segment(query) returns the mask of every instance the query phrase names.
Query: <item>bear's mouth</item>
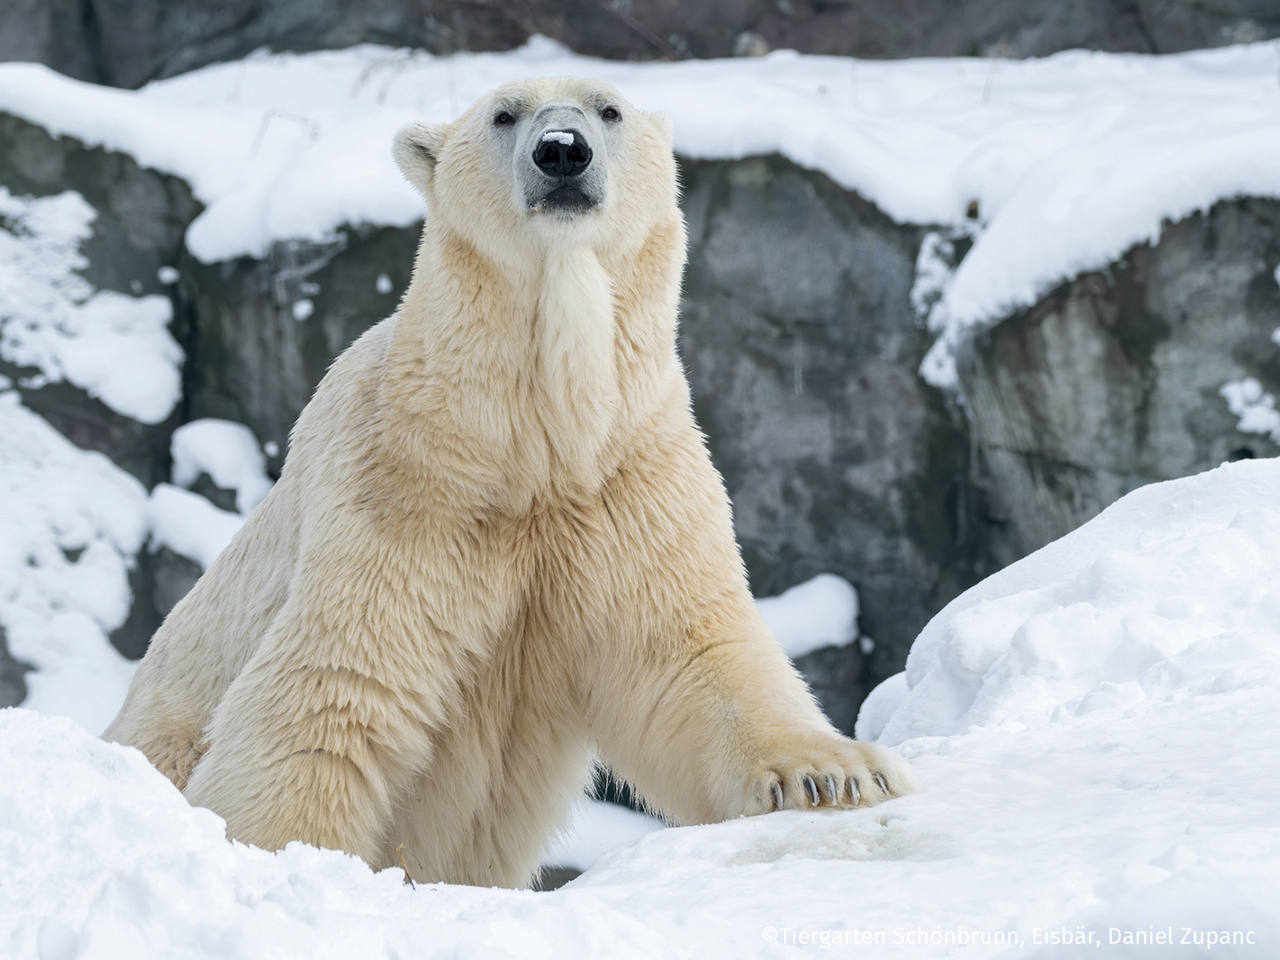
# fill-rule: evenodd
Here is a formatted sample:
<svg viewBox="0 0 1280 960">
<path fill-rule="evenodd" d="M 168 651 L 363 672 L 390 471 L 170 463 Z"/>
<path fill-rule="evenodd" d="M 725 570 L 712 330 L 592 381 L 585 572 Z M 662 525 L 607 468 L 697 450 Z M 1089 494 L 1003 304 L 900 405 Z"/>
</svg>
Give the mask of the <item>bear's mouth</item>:
<svg viewBox="0 0 1280 960">
<path fill-rule="evenodd" d="M 551 190 L 532 205 L 533 212 L 540 213 L 545 212 L 565 214 L 571 214 L 587 212 L 599 206 L 597 200 L 575 183 L 566 183 Z"/>
</svg>

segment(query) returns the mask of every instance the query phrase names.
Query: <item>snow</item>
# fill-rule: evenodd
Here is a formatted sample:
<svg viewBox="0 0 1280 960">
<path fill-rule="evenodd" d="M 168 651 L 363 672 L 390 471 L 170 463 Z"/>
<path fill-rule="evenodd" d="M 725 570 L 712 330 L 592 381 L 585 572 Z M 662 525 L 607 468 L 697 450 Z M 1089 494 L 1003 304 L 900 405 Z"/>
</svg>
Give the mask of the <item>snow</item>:
<svg viewBox="0 0 1280 960">
<path fill-rule="evenodd" d="M 858 638 L 858 597 L 855 589 L 849 582 L 834 574 L 823 574 L 789 589 L 779 596 L 756 600 L 757 608 L 773 630 L 777 640 L 793 660 L 822 647 L 848 645 Z"/>
<path fill-rule="evenodd" d="M 66 379 L 117 412 L 149 425 L 166 419 L 180 398 L 183 352 L 167 330 L 173 312 L 169 299 L 158 295 L 135 297 L 107 290 L 97 291 L 76 272 L 88 265 L 78 246 L 91 235 L 96 212 L 79 194 L 71 191 L 45 198 L 16 197 L 0 185 L 0 356 L 12 363 L 40 370 L 38 384 Z"/>
<path fill-rule="evenodd" d="M 125 622 L 130 606 L 128 571 L 145 539 L 147 494 L 141 485 L 99 453 L 79 450 L 38 416 L 21 406 L 17 393 L 5 391 L 0 394 L 0 534 L 0 618 L 12 656 L 36 668 L 25 676 L 29 691 L 25 705 L 43 713 L 70 717 L 91 733 L 102 730 L 118 710 L 134 667 L 109 644 L 108 634 Z"/>
<path fill-rule="evenodd" d="M 574 137 L 572 133 L 561 131 L 547 131 L 542 138 L 542 142 L 557 142 L 566 145 L 572 145 L 574 142 Z"/>
<path fill-rule="evenodd" d="M 79 83 L 32 64 L 0 64 L 0 109 L 83 141 L 132 154 L 140 163 L 184 177 L 206 208 L 189 229 L 187 247 L 205 262 L 265 254 L 273 240 L 324 239 L 344 224 L 410 225 L 421 216 L 421 201 L 395 169 L 388 150 L 393 132 L 406 120 L 450 121 L 477 98 L 503 82 L 534 75 L 594 76 L 612 82 L 637 106 L 673 116 L 676 150 L 685 157 L 713 159 L 780 153 L 869 198 L 896 221 L 944 227 L 943 234 L 972 236 L 973 247 L 929 303 L 928 324 L 940 337 L 921 371 L 939 386 L 955 386 L 954 350 L 971 331 L 1020 309 L 1065 278 L 1107 265 L 1134 244 L 1158 238 L 1162 225 L 1237 195 L 1280 197 L 1280 85 L 1276 81 L 1278 41 L 1159 57 L 1077 51 L 1023 61 L 969 58 L 868 62 L 779 51 L 764 57 L 668 63 L 618 63 L 583 58 L 542 37 L 517 51 L 443 57 L 373 46 L 307 54 L 257 54 L 126 92 Z"/>
<path fill-rule="evenodd" d="M 1147 713 L 1201 697 L 1280 685 L 1280 482 L 1280 460 L 1258 460 L 1225 465 L 1207 473 L 1135 490 L 1079 529 L 992 576 L 951 603 L 929 623 L 911 648 L 897 706 L 889 713 L 877 739 L 894 745 L 911 738 L 949 736 L 980 729 L 1037 730 L 1051 725 L 1092 727 L 1102 720 Z"/>
<path fill-rule="evenodd" d="M 242 515 L 221 510 L 202 496 L 173 485 L 160 483 L 152 491 L 147 514 L 153 550 L 165 546 L 177 553 L 195 561 L 203 568 L 207 569 L 240 529 L 246 518 Z"/>
<path fill-rule="evenodd" d="M 17 392 L 0 388 L 0 610 L 0 622 L 10 655 L 34 668 L 25 675 L 28 693 L 24 706 L 45 714 L 68 717 L 92 734 L 103 730 L 118 710 L 135 669 L 109 642 L 109 634 L 126 622 L 133 600 L 128 577 L 140 551 L 165 545 L 207 567 L 244 522 L 244 517 L 219 510 L 202 497 L 166 483 L 158 485 L 150 496 L 139 482 L 100 453 L 80 450 L 20 402 Z M 180 470 L 210 473 L 216 483 L 238 489 L 246 503 L 255 503 L 269 488 L 256 442 L 245 427 L 220 421 L 200 421 L 175 433 L 175 460 Z"/>
<path fill-rule="evenodd" d="M 570 867 L 585 872 L 603 855 L 617 847 L 664 828 L 664 823 L 652 817 L 611 803 L 594 800 L 583 800 L 574 809 L 565 830 L 549 844 L 542 857 L 542 863 L 551 866 Z"/>
<path fill-rule="evenodd" d="M 1219 393 L 1227 401 L 1230 412 L 1239 418 L 1236 428 L 1239 432 L 1268 435 L 1273 441 L 1280 443 L 1280 413 L 1276 409 L 1275 396 L 1264 391 L 1259 381 L 1250 376 L 1224 384 Z M 1272 340 L 1276 341 L 1277 330 L 1272 336 Z"/>
<path fill-rule="evenodd" d="M 136 751 L 100 742 L 69 722 L 22 709 L 0 712 L 0 902 L 0 940 L 14 957 L 508 957 L 795 956 L 811 948 L 907 957 L 1269 957 L 1280 940 L 1280 829 L 1275 816 L 1280 792 L 1280 461 L 1248 461 L 1135 491 L 1076 532 L 995 575 L 952 602 L 921 634 L 905 672 L 874 691 L 859 718 L 912 761 L 931 789 L 874 808 L 843 812 L 783 813 L 700 827 L 658 829 L 637 815 L 584 803 L 578 841 L 553 840 L 546 861 L 591 868 L 563 889 L 549 893 L 405 885 L 398 869 L 374 874 L 355 858 L 294 844 L 274 855 L 225 840 L 221 820 L 191 806 Z M 1173 943 L 1129 946 L 1139 935 L 1172 934 Z"/>
<path fill-rule="evenodd" d="M 175 485 L 187 487 L 194 483 L 201 473 L 206 473 L 217 487 L 237 491 L 236 505 L 239 512 L 246 515 L 266 496 L 273 484 L 266 472 L 266 460 L 257 438 L 247 426 L 229 421 L 209 418 L 192 421 L 176 429 L 171 438 L 172 478 Z"/>
</svg>

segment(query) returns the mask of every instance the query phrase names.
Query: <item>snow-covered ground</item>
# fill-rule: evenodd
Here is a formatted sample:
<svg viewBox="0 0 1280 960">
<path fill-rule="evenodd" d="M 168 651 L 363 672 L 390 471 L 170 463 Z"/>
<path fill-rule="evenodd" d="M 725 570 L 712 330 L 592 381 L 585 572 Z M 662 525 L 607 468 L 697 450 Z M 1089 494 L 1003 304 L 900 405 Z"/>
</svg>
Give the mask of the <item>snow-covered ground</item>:
<svg viewBox="0 0 1280 960">
<path fill-rule="evenodd" d="M 1058 281 L 1108 264 L 1135 243 L 1158 237 L 1163 219 L 1177 220 L 1234 195 L 1280 196 L 1280 40 L 1163 57 L 1072 51 L 1025 61 L 967 58 L 874 62 L 776 52 L 764 58 L 670 63 L 616 63 L 581 57 L 541 37 L 516 52 L 443 56 L 371 46 L 303 55 L 261 54 L 127 91 L 82 84 L 29 64 L 0 64 L 0 108 L 62 134 L 129 153 L 143 164 L 185 177 L 206 208 L 187 233 L 188 248 L 205 262 L 264 253 L 273 239 L 323 238 L 345 223 L 408 225 L 421 216 L 421 202 L 395 170 L 387 148 L 394 130 L 406 120 L 450 121 L 478 97 L 503 82 L 533 75 L 597 76 L 614 83 L 635 105 L 674 117 L 676 151 L 691 158 L 731 158 L 779 152 L 861 193 L 898 221 L 940 226 L 938 243 L 963 233 L 975 243 L 954 275 L 944 262 L 925 265 L 933 281 L 916 299 L 941 339 L 922 369 L 932 383 L 953 383 L 953 349 L 966 331 L 1028 304 Z"/>
<path fill-rule="evenodd" d="M 929 790 L 864 811 L 776 814 L 705 827 L 657 830 L 619 813 L 634 841 L 601 856 L 581 878 L 552 893 L 437 886 L 409 888 L 397 869 L 374 874 L 353 858 L 296 844 L 274 855 L 225 841 L 221 821 L 187 803 L 137 752 L 99 741 L 68 721 L 17 708 L 0 714 L 0 945 L 13 957 L 367 958 L 795 957 L 814 951 L 885 957 L 1275 957 L 1280 945 L 1280 461 L 1251 461 L 1140 489 L 1074 533 L 976 586 L 937 615 L 916 644 L 905 676 L 884 686 L 869 700 L 859 724 L 912 759 Z"/>
</svg>

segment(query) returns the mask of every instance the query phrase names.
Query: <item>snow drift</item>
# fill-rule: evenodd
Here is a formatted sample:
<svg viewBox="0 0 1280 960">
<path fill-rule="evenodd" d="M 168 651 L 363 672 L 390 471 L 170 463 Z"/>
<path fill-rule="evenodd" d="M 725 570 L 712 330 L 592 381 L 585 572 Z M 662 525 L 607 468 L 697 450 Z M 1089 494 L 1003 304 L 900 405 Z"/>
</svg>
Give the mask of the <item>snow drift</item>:
<svg viewBox="0 0 1280 960">
<path fill-rule="evenodd" d="M 0 715 L 0 853 L 7 867 L 0 884 L 0 940 L 14 957 L 490 957 L 791 956 L 799 947 L 909 957 L 1081 956 L 1262 957 L 1280 945 L 1280 835 L 1274 825 L 1280 802 L 1280 709 L 1276 604 L 1280 547 L 1280 462 L 1259 460 L 1141 489 L 1070 536 L 1001 572 L 953 602 L 922 633 L 905 676 L 877 690 L 859 723 L 882 722 L 882 738 L 912 758 L 931 790 L 864 811 L 776 814 L 711 826 L 646 832 L 644 824 L 627 824 L 635 840 L 600 857 L 582 877 L 552 894 L 404 884 L 397 870 L 373 873 L 356 859 L 295 844 L 274 855 L 226 841 L 218 818 L 190 806 L 136 751 L 101 743 L 66 721 L 15 708 Z M 1134 946 L 1136 936 L 1171 935 L 1154 947 Z"/>
</svg>

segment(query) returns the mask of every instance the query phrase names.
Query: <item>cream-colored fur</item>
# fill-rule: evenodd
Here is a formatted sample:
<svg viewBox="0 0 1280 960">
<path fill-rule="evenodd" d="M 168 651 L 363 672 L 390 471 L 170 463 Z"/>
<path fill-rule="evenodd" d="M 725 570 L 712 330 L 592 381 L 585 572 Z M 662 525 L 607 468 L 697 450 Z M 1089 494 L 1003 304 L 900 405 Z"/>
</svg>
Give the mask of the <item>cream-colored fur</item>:
<svg viewBox="0 0 1280 960">
<path fill-rule="evenodd" d="M 695 424 L 675 346 L 677 301 L 685 244 L 668 123 L 634 109 L 604 84 L 558 78 L 501 87 L 449 126 L 410 125 L 397 136 L 396 159 L 430 205 L 412 284 L 396 314 L 369 331 L 336 361 L 297 423 L 283 476 L 233 542 L 159 629 L 107 738 L 138 747 L 196 803 L 225 817 L 230 836 L 271 849 L 296 839 L 356 853 L 377 868 L 396 863 L 400 846 L 416 880 L 508 885 L 529 883 L 547 834 L 560 825 L 596 751 L 651 804 L 678 823 L 707 822 L 789 806 L 869 804 L 914 788 L 911 772 L 896 755 L 840 736 L 829 725 L 753 606 L 734 539 L 728 501 Z M 541 200 L 527 148 L 542 119 L 578 116 L 594 150 L 591 210 L 555 210 Z"/>
</svg>

